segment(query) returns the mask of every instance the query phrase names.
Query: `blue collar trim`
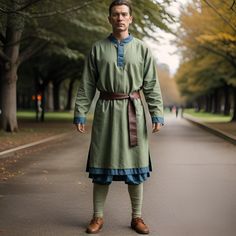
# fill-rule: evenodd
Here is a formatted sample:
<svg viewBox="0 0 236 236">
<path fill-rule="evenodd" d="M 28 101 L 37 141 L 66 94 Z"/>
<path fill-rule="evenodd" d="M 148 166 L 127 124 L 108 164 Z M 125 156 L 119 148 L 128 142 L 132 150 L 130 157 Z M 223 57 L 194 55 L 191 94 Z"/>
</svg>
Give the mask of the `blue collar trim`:
<svg viewBox="0 0 236 236">
<path fill-rule="evenodd" d="M 133 39 L 133 37 L 130 33 L 128 37 L 120 41 L 120 43 L 118 41 L 111 33 L 108 37 L 108 39 L 112 42 L 116 44 L 117 44 L 125 43 L 123 44 L 128 43 Z"/>
</svg>

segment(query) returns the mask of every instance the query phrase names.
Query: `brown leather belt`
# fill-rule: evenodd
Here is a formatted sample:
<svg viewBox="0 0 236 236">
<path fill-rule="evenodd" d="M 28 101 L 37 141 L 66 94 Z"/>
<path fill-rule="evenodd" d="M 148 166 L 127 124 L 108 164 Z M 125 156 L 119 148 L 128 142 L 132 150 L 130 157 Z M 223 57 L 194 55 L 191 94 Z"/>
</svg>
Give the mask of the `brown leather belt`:
<svg viewBox="0 0 236 236">
<path fill-rule="evenodd" d="M 129 143 L 131 147 L 137 146 L 138 145 L 137 134 L 137 129 L 136 114 L 134 102 L 133 103 L 134 99 L 140 99 L 140 93 L 138 92 L 134 92 L 130 94 L 115 93 L 105 92 L 100 92 L 100 99 L 107 100 L 119 100 L 128 99 L 128 118 L 129 136 Z"/>
</svg>

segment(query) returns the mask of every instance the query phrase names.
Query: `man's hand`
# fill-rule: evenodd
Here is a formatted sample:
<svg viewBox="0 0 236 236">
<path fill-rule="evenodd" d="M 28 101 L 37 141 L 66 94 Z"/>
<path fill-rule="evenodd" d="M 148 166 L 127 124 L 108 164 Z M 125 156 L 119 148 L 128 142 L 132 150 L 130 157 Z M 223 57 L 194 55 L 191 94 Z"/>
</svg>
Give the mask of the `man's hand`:
<svg viewBox="0 0 236 236">
<path fill-rule="evenodd" d="M 158 132 L 161 128 L 161 124 L 159 123 L 153 123 L 152 126 L 152 133 Z"/>
<path fill-rule="evenodd" d="M 80 124 L 75 124 L 77 131 L 81 133 L 85 133 L 85 124 L 78 123 Z"/>
</svg>

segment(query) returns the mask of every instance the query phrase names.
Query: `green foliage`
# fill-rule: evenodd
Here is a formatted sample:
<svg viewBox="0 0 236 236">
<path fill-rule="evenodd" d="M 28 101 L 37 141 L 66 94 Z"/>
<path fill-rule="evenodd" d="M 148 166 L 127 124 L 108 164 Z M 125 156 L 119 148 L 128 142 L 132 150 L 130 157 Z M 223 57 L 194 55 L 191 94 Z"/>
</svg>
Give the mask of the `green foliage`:
<svg viewBox="0 0 236 236">
<path fill-rule="evenodd" d="M 181 13 L 180 22 L 180 27 L 178 30 L 178 37 L 177 44 L 180 48 L 183 58 L 182 62 L 176 74 L 176 80 L 179 86 L 181 93 L 186 96 L 190 100 L 194 100 L 202 95 L 212 93 L 215 88 L 219 88 L 225 85 L 236 86 L 236 33 L 233 29 L 232 25 L 236 25 L 236 21 L 235 12 L 233 12 L 225 1 L 220 1 L 218 0 L 214 2 L 214 9 L 205 3 L 210 1 L 201 1 L 199 0 L 189 4 Z M 229 24 L 226 24 L 230 19 L 232 19 Z"/>
</svg>

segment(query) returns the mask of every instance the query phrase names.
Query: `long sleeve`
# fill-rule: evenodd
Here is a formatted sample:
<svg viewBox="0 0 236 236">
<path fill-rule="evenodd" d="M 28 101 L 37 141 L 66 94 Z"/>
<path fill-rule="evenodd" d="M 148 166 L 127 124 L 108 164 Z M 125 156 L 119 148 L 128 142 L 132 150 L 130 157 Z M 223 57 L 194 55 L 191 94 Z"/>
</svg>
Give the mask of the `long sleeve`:
<svg viewBox="0 0 236 236">
<path fill-rule="evenodd" d="M 163 108 L 163 104 L 160 86 L 159 81 L 157 75 L 156 67 L 156 63 L 150 51 L 147 47 L 145 55 L 144 70 L 143 91 L 145 98 L 146 101 L 148 105 L 149 112 L 151 116 L 153 124 L 154 123 L 159 123 L 164 124 Z"/>
<path fill-rule="evenodd" d="M 74 116 L 74 122 L 75 124 L 80 123 L 85 123 L 86 118 L 86 114 L 88 113 L 90 107 L 96 91 L 96 82 L 98 78 L 98 72 L 95 60 L 95 56 L 94 49 L 92 49 L 85 61 L 85 63 L 81 81 L 79 86 L 77 95 L 75 103 Z"/>
</svg>

